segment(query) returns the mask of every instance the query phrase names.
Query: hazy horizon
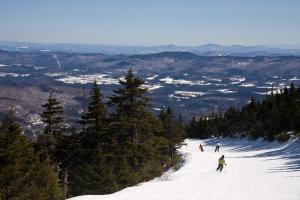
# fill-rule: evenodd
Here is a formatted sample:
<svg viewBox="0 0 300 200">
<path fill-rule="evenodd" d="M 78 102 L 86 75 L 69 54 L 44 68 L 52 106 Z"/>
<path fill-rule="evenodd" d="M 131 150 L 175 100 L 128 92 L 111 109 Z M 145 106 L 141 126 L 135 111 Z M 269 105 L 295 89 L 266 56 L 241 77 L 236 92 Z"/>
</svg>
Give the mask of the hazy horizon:
<svg viewBox="0 0 300 200">
<path fill-rule="evenodd" d="M 155 44 L 151 45 L 133 44 L 111 44 L 91 43 L 85 43 L 65 42 L 42 42 L 22 41 L 8 41 L 0 40 L 0 43 L 8 43 L 33 44 L 52 45 L 79 45 L 86 45 L 105 46 L 111 46 L 130 47 L 143 47 L 148 48 L 146 47 L 166 46 L 171 46 L 169 45 L 178 46 L 195 47 L 209 45 L 231 46 L 238 46 L 251 47 L 260 46 L 273 48 L 290 49 L 300 49 L 300 44 L 226 44 L 212 43 L 212 42 L 200 44 L 190 45 L 167 44 Z"/>
</svg>

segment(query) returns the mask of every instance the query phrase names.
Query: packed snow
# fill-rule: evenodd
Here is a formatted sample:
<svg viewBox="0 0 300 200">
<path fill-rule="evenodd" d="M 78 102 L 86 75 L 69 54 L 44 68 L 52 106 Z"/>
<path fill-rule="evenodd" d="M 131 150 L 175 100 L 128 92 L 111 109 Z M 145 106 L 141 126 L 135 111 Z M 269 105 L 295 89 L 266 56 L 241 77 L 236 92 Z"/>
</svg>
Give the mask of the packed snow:
<svg viewBox="0 0 300 200">
<path fill-rule="evenodd" d="M 286 143 L 281 144 L 277 142 L 270 143 L 259 140 L 255 141 L 241 140 L 215 139 L 209 140 L 186 140 L 186 146 L 181 147 L 180 152 L 183 156 L 185 161 L 182 167 L 177 171 L 170 170 L 161 177 L 123 190 L 109 195 L 92 195 L 80 196 L 69 199 L 71 200 L 170 200 L 199 200 L 199 199 L 212 200 L 300 200 L 300 143 L 299 139 L 293 139 Z M 225 155 L 225 159 L 227 164 L 221 173 L 216 171 L 217 161 L 221 155 Z M 214 150 L 216 143 L 221 143 L 220 152 L 215 153 Z M 198 147 L 200 143 L 204 146 L 204 152 L 200 152 Z"/>
</svg>

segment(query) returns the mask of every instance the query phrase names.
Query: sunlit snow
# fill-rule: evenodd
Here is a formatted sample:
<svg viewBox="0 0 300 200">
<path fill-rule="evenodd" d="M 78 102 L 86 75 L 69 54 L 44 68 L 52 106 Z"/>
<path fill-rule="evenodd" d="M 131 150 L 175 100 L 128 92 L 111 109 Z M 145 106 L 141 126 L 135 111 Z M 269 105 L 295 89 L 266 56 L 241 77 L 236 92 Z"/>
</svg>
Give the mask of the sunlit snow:
<svg viewBox="0 0 300 200">
<path fill-rule="evenodd" d="M 232 77 L 229 79 L 233 82 L 230 84 L 238 84 L 246 80 L 246 78 L 242 77 Z"/>
<path fill-rule="evenodd" d="M 255 87 L 255 84 L 251 83 L 243 83 L 245 84 L 241 84 L 240 87 Z"/>
<path fill-rule="evenodd" d="M 215 91 L 226 94 L 233 93 L 237 93 L 237 91 L 233 91 L 228 89 L 219 89 Z"/>
<path fill-rule="evenodd" d="M 22 74 L 12 73 L 0 72 L 0 77 L 6 77 L 7 76 L 16 78 L 17 77 L 27 77 L 31 75 L 29 74 Z"/>
<path fill-rule="evenodd" d="M 179 151 L 183 156 L 185 161 L 182 167 L 177 171 L 170 170 L 162 176 L 151 181 L 134 186 L 109 195 L 92 195 L 80 196 L 69 199 L 71 200 L 197 200 L 201 199 L 210 200 L 299 200 L 300 194 L 300 158 L 299 139 L 294 139 L 287 143 L 281 144 L 277 142 L 268 143 L 261 140 L 254 141 L 242 140 L 214 139 L 208 140 L 186 140 L 187 146 L 183 146 Z M 221 173 L 216 171 L 217 163 L 218 159 L 221 155 L 225 155 L 225 159 L 227 164 Z M 214 150 L 216 143 L 221 143 L 220 152 L 215 153 Z M 199 152 L 199 146 L 200 142 L 204 148 L 204 152 Z"/>
<path fill-rule="evenodd" d="M 207 85 L 207 83 L 204 83 L 206 82 L 201 80 L 193 81 L 181 79 L 174 79 L 168 76 L 166 78 L 160 79 L 160 81 L 166 83 L 164 84 L 168 84 L 177 85 L 175 84 L 182 85 Z"/>
<path fill-rule="evenodd" d="M 109 75 L 103 74 L 93 74 L 89 75 L 84 75 L 74 76 L 68 75 L 62 78 L 59 78 L 55 80 L 70 84 L 81 83 L 81 84 L 92 83 L 95 81 L 97 81 L 98 84 L 110 85 L 113 84 L 119 84 L 119 79 L 113 78 Z"/>
</svg>

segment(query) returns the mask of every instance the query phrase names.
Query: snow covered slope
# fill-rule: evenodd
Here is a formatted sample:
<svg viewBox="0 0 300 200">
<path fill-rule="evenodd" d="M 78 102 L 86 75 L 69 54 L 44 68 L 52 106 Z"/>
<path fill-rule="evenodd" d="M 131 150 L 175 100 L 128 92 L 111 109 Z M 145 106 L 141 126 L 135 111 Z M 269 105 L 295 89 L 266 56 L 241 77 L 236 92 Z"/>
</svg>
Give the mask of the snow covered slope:
<svg viewBox="0 0 300 200">
<path fill-rule="evenodd" d="M 276 142 L 270 143 L 259 140 L 255 141 L 237 140 L 223 140 L 215 139 L 213 140 L 186 140 L 187 145 L 182 147 L 180 151 L 185 157 L 185 165 L 176 172 L 169 171 L 161 177 L 149 182 L 143 183 L 137 186 L 131 187 L 110 195 L 89 195 L 72 198 L 69 200 L 199 200 L 199 199 L 212 200 L 300 200 L 300 142 L 297 138 L 287 143 L 281 144 Z M 218 158 L 224 154 L 227 165 L 222 172 L 216 172 L 217 162 Z M 214 153 L 214 147 L 217 142 L 221 143 L 220 152 Z M 204 148 L 205 152 L 200 152 L 198 148 L 200 143 L 204 144 Z"/>
</svg>

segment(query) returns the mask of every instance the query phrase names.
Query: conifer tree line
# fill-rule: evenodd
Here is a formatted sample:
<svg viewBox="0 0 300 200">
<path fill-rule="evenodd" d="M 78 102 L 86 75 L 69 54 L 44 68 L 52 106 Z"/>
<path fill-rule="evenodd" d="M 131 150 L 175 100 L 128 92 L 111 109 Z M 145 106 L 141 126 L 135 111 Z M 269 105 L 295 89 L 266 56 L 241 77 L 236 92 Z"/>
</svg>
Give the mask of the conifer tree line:
<svg viewBox="0 0 300 200">
<path fill-rule="evenodd" d="M 135 184 L 149 180 L 161 174 L 180 160 L 176 150 L 181 146 L 183 140 L 186 136 L 185 127 L 182 121 L 173 112 L 170 108 L 162 108 L 158 117 L 149 111 L 151 99 L 147 95 L 147 89 L 143 88 L 144 81 L 135 76 L 130 68 L 124 80 L 119 81 L 120 85 L 119 89 L 113 91 L 113 95 L 106 101 L 98 85 L 94 83 L 88 98 L 88 104 L 77 123 L 82 127 L 79 131 L 73 128 L 71 135 L 67 129 L 64 120 L 64 110 L 54 93 L 50 92 L 48 100 L 42 105 L 43 109 L 41 115 L 44 127 L 37 139 L 31 140 L 24 135 L 20 126 L 17 122 L 13 108 L 8 112 L 6 118 L 0 123 L 0 200 L 16 199 L 59 200 L 78 195 L 93 194 L 109 194 Z"/>
<path fill-rule="evenodd" d="M 278 139 L 282 141 L 288 140 L 290 135 L 286 133 L 291 132 L 298 135 L 300 131 L 300 87 L 297 88 L 292 81 L 289 88 L 285 87 L 281 92 L 274 93 L 272 89 L 271 94 L 266 96 L 262 101 L 258 101 L 252 98 L 249 104 L 244 106 L 240 109 L 231 107 L 224 113 L 213 113 L 209 116 L 197 118 L 193 118 L 190 122 L 188 128 L 188 135 L 192 138 L 208 138 L 212 136 L 221 136 L 225 137 L 229 136 L 231 137 L 239 135 L 240 136 L 246 136 L 254 139 L 261 137 L 270 140 Z"/>
</svg>

